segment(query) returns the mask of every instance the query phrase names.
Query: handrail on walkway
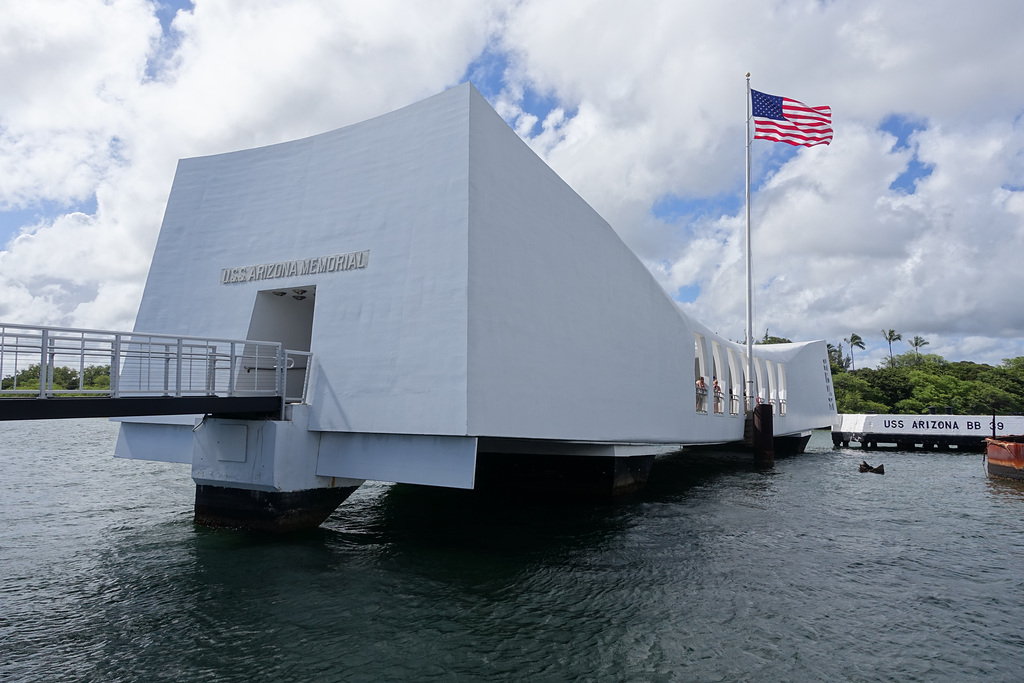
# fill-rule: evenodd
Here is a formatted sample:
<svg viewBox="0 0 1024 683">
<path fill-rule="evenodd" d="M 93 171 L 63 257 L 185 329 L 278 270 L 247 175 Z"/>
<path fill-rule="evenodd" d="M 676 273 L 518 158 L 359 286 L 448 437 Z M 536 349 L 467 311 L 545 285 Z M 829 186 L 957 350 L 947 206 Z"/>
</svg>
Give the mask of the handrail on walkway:
<svg viewBox="0 0 1024 683">
<path fill-rule="evenodd" d="M 310 352 L 286 350 L 276 342 L 55 327 L 0 323 L 0 396 L 33 396 L 42 399 L 63 395 L 87 396 L 92 395 L 115 398 L 151 396 L 213 396 L 228 397 L 251 396 L 281 396 L 284 403 L 302 403 L 305 399 Z M 85 388 L 86 369 L 109 365 L 109 388 Z M 77 387 L 61 386 L 55 382 L 64 369 L 77 371 Z"/>
</svg>

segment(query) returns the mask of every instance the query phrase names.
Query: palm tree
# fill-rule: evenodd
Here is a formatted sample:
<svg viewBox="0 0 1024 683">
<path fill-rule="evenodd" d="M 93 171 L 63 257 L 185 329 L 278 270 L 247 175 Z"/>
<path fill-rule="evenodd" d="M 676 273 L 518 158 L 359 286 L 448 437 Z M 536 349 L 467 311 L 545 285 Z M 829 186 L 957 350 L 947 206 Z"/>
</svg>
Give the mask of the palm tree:
<svg viewBox="0 0 1024 683">
<path fill-rule="evenodd" d="M 853 361 L 853 348 L 865 349 L 865 345 L 861 337 L 855 333 L 851 333 L 850 337 L 843 340 L 845 342 L 850 345 L 851 353 L 850 357 L 851 363 L 851 370 L 855 370 L 855 365 Z"/>
<path fill-rule="evenodd" d="M 890 366 L 893 362 L 892 347 L 892 342 L 902 340 L 902 335 L 891 328 L 887 331 L 883 329 L 882 333 L 889 345 L 890 361 Z"/>
<path fill-rule="evenodd" d="M 927 340 L 920 336 L 915 336 L 912 341 L 909 342 L 912 347 L 915 351 L 915 353 L 919 361 L 919 350 L 924 346 L 930 344 Z"/>
</svg>

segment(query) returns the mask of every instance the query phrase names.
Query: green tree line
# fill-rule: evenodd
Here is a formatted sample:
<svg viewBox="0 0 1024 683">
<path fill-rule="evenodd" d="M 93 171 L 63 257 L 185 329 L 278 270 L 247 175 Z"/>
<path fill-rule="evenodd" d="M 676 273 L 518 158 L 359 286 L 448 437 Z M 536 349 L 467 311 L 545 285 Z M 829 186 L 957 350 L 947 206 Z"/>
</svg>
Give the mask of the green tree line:
<svg viewBox="0 0 1024 683">
<path fill-rule="evenodd" d="M 941 355 L 920 353 L 920 348 L 928 343 L 916 336 L 911 344 L 914 350 L 886 358 L 878 369 L 867 368 L 851 369 L 851 358 L 844 355 L 841 346 L 828 345 L 828 349 L 838 412 L 843 413 L 875 413 L 920 414 L 934 406 L 940 413 L 951 407 L 953 414 L 1011 414 L 1024 413 L 1024 357 L 1005 359 L 997 366 L 966 361 L 948 362 Z"/>
<path fill-rule="evenodd" d="M 110 385 L 110 365 L 85 367 L 80 376 L 78 370 L 66 367 L 53 367 L 53 383 L 54 389 L 72 391 L 79 390 L 79 381 L 82 380 L 82 389 L 89 390 L 99 390 L 108 389 Z M 39 389 L 41 364 L 34 364 L 13 375 L 4 376 L 0 382 L 0 389 L 6 390 L 14 389 L 30 391 Z"/>
<path fill-rule="evenodd" d="M 937 354 L 925 354 L 920 351 L 930 343 L 919 335 L 906 342 L 913 350 L 900 354 L 893 354 L 892 342 L 902 341 L 902 334 L 892 329 L 882 330 L 881 334 L 888 347 L 888 355 L 878 368 L 855 368 L 854 351 L 866 349 L 862 336 L 854 333 L 839 344 L 827 344 L 838 413 L 922 414 L 933 408 L 942 414 L 949 408 L 955 414 L 1024 414 L 1024 357 L 1005 359 L 997 366 L 966 361 L 949 362 Z M 764 338 L 757 343 L 782 343 L 789 339 L 770 336 L 766 330 Z"/>
</svg>

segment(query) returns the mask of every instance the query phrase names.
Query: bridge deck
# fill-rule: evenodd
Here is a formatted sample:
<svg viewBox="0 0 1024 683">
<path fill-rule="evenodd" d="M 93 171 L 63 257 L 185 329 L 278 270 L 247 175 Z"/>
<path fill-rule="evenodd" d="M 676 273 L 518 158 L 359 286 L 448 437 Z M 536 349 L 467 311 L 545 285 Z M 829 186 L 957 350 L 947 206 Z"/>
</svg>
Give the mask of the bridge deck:
<svg viewBox="0 0 1024 683">
<path fill-rule="evenodd" d="M 116 417 L 154 415 L 203 414 L 244 419 L 256 419 L 273 418 L 281 414 L 283 399 L 279 396 L 236 396 L 230 397 L 200 396 L 167 397 L 161 396 L 113 398 L 103 397 L 0 398 L 0 421 L 100 417 Z"/>
<path fill-rule="evenodd" d="M 284 404 L 304 402 L 310 352 L 285 349 L 279 342 L 35 326 L 0 323 L 0 421 L 69 418 L 196 414 L 255 419 L 283 415 Z M 85 386 L 85 375 L 94 367 L 109 375 L 109 386 Z"/>
</svg>

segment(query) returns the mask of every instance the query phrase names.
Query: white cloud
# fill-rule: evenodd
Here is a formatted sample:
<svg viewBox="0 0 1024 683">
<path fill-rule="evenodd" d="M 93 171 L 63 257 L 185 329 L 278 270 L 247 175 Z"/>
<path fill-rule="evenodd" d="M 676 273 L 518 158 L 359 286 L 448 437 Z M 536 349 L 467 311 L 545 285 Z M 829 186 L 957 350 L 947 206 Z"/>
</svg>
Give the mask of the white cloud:
<svg viewBox="0 0 1024 683">
<path fill-rule="evenodd" d="M 50 0 L 40 3 L 6 3 L 0 33 L 0 211 L 52 202 L 69 205 L 96 197 L 97 210 L 30 225 L 0 253 L 0 320 L 124 328 L 132 323 L 177 159 L 281 141 L 328 130 L 398 108 L 454 84 L 484 49 L 509 55 L 494 104 L 519 133 L 613 225 L 670 291 L 699 284 L 700 296 L 684 308 L 732 339 L 743 336 L 742 209 L 656 219 L 651 208 L 667 196 L 700 201 L 743 194 L 744 72 L 752 71 L 752 87 L 834 108 L 835 144 L 786 155 L 770 142 L 754 143 L 757 333 L 837 340 L 856 330 L 870 346 L 857 362 L 875 363 L 889 352 L 877 330 L 892 328 L 931 339 L 931 352 L 988 361 L 1024 354 L 1024 315 L 1015 298 L 1024 283 L 1015 266 L 1024 240 L 1024 139 L 1017 121 L 1024 109 L 1024 91 L 1013 87 L 1010 69 L 1024 59 L 1024 6 L 1011 0 L 835 3 L 789 0 L 774 3 L 576 0 L 325 3 L 311 0 L 197 1 L 193 11 L 178 12 L 171 36 L 162 36 L 153 3 L 142 0 Z M 902 147 L 879 127 L 895 113 L 919 122 L 922 128 Z M 914 161 L 931 169 L 910 195 L 888 188 Z M 552 111 L 525 111 L 528 91 L 555 101 Z"/>
<path fill-rule="evenodd" d="M 120 328 L 130 327 L 138 304 L 177 159 L 272 143 L 334 129 L 404 105 L 453 85 L 496 27 L 495 4 L 471 0 L 436 3 L 387 2 L 331 4 L 312 2 L 198 0 L 193 11 L 178 11 L 171 36 L 162 38 L 153 3 L 142 0 L 12 3 L 0 28 L 0 70 L 6 86 L 0 97 L 0 209 L 32 206 L 43 201 L 68 203 L 96 196 L 96 215 L 69 214 L 42 225 L 29 225 L 0 252 L 0 320 Z"/>
<path fill-rule="evenodd" d="M 125 120 L 124 102 L 131 97 L 145 67 L 145 56 L 159 32 L 159 25 L 146 4 L 138 0 L 84 3 L 71 0 L 40 3 L 5 3 L 0 28 L 0 72 L 5 86 L 0 89 L 0 208 L 20 207 L 44 198 L 65 203 L 89 196 L 114 159 L 109 143 Z"/>
<path fill-rule="evenodd" d="M 1024 94 L 1006 86 L 1006 68 L 1024 56 L 1014 33 L 1024 17 L 1024 8 L 1009 2 L 987 2 L 967 8 L 952 2 L 819 3 L 785 2 L 751 8 L 750 3 L 724 2 L 714 4 L 577 2 L 553 17 L 545 2 L 525 2 L 503 36 L 516 57 L 515 79 L 558 95 L 580 113 L 560 126 L 561 139 L 538 135 L 535 144 L 566 179 L 603 212 L 670 290 L 699 283 L 702 295 L 685 309 L 732 338 L 743 337 L 742 214 L 698 218 L 685 226 L 661 225 L 647 214 L 661 196 L 699 197 L 731 192 L 742 183 L 742 72 L 751 70 L 753 87 L 833 108 L 837 141 L 830 147 L 803 150 L 758 186 L 753 198 L 757 327 L 795 338 L 824 337 L 835 340 L 858 330 L 881 358 L 881 335 L 870 330 L 894 328 L 940 340 L 963 340 L 948 347 L 952 358 L 977 350 L 989 361 L 1023 353 L 1024 320 L 1015 301 L 1022 277 L 993 267 L 992 258 L 1020 253 L 1021 195 L 1003 188 L 1021 188 L 1020 141 L 1014 122 L 1024 108 Z M 909 148 L 892 150 L 896 139 L 877 130 L 894 113 L 925 122 Z M 933 170 L 909 197 L 888 187 L 909 165 L 915 152 Z M 756 142 L 755 170 L 766 168 L 772 143 Z M 969 334 L 986 335 L 988 346 L 966 341 Z"/>
</svg>

